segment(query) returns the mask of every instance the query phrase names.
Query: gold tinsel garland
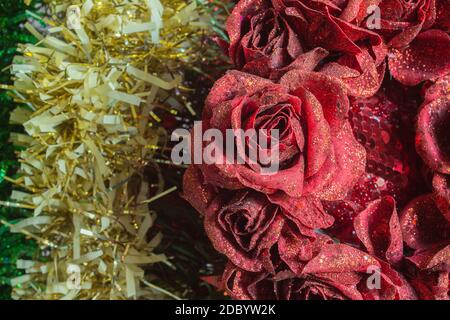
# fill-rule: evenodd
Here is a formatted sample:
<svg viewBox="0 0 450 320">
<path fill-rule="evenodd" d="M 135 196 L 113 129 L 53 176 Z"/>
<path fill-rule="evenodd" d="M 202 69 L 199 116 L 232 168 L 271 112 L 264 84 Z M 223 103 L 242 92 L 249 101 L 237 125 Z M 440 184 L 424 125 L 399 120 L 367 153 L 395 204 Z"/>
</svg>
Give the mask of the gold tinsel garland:
<svg viewBox="0 0 450 320">
<path fill-rule="evenodd" d="M 21 54 L 15 58 L 11 69 L 15 82 L 12 88 L 17 100 L 27 106 L 16 109 L 11 115 L 11 122 L 23 124 L 26 134 L 12 134 L 12 142 L 26 148 L 18 154 L 21 165 L 21 177 L 17 180 L 9 179 L 19 187 L 12 195 L 13 202 L 2 202 L 2 205 L 23 207 L 34 211 L 31 217 L 11 226 L 11 231 L 25 233 L 39 242 L 43 255 L 36 261 L 19 260 L 18 267 L 26 270 L 26 275 L 12 279 L 13 297 L 17 299 L 102 299 L 163 298 L 171 294 L 151 283 L 151 279 L 144 276 L 143 264 L 168 263 L 167 256 L 153 252 L 163 236 L 158 233 L 148 240 L 147 235 L 157 215 L 147 208 L 150 186 L 143 176 L 143 171 L 167 140 L 166 132 L 156 124 L 160 120 L 153 110 L 160 107 L 175 113 L 182 105 L 192 111 L 182 92 L 183 69 L 190 63 L 208 19 L 202 15 L 197 3 L 180 0 L 57 0 L 49 2 L 53 18 L 44 20 L 48 27 L 44 32 L 39 32 L 30 23 L 25 26 L 39 41 L 36 45 L 24 44 L 19 47 Z M 156 197 L 175 190 L 156 180 L 159 192 Z"/>
</svg>

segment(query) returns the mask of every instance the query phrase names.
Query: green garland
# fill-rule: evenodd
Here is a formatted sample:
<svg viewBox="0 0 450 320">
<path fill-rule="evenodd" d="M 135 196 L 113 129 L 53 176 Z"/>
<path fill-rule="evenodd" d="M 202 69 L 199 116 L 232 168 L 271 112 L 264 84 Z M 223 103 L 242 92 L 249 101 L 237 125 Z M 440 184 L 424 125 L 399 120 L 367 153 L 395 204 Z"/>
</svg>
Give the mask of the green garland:
<svg viewBox="0 0 450 320">
<path fill-rule="evenodd" d="M 10 84 L 10 76 L 9 67 L 16 52 L 17 43 L 29 43 L 35 41 L 34 37 L 30 36 L 28 32 L 22 28 L 23 23 L 27 20 L 28 16 L 27 10 L 32 10 L 37 6 L 38 1 L 32 1 L 28 7 L 23 0 L 1 0 L 0 5 L 0 84 Z M 32 257 L 37 247 L 32 239 L 27 239 L 24 235 L 16 233 L 12 234 L 7 226 L 0 224 L 0 300 L 10 299 L 11 290 L 10 283 L 10 279 L 21 275 L 23 273 L 15 267 L 17 259 Z M 5 90 L 0 90 L 0 200 L 7 200 L 11 193 L 12 185 L 5 180 L 5 176 L 13 176 L 19 167 L 15 157 L 16 148 L 12 144 L 8 142 L 10 133 L 20 131 L 20 127 L 13 126 L 9 124 L 9 113 L 17 106 Z M 0 207 L 0 220 L 12 223 L 27 216 L 28 212 L 22 209 Z"/>
</svg>

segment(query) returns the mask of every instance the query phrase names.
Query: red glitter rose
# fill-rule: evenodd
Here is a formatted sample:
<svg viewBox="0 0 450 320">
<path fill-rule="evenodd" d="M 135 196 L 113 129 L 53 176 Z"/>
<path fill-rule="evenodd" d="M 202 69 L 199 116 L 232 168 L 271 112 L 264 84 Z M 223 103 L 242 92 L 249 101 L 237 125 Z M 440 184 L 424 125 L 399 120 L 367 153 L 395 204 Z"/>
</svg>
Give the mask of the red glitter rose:
<svg viewBox="0 0 450 320">
<path fill-rule="evenodd" d="M 311 70 L 324 58 L 330 53 L 331 64 L 327 65 L 324 71 L 341 77 L 348 87 L 351 94 L 357 96 L 372 96 L 380 86 L 384 73 L 385 67 L 384 60 L 386 52 L 384 43 L 379 35 L 367 29 L 362 23 L 369 13 L 367 10 L 372 2 L 366 1 L 351 1 L 347 3 L 342 1 L 278 0 L 243 0 L 237 4 L 227 22 L 227 29 L 230 39 L 229 54 L 233 62 L 239 69 L 265 77 L 277 78 L 286 71 L 297 68 Z"/>
<path fill-rule="evenodd" d="M 389 56 L 389 68 L 394 78 L 406 85 L 416 85 L 423 81 L 438 78 L 450 72 L 450 58 L 448 53 L 450 49 L 449 25 L 450 7 L 448 1 L 434 0 L 403 1 L 399 0 L 384 0 L 379 4 L 381 16 L 381 27 L 379 32 L 392 50 Z"/>
<path fill-rule="evenodd" d="M 217 250 L 226 255 L 229 259 L 243 268 L 250 271 L 261 271 L 263 263 L 264 255 L 267 255 L 271 247 L 278 241 L 285 222 L 283 215 L 283 211 L 280 207 L 268 202 L 266 196 L 252 191 L 239 191 L 227 197 L 226 196 L 215 199 L 205 213 L 205 229 L 208 236 Z"/>
<path fill-rule="evenodd" d="M 340 82 L 324 74 L 294 70 L 286 74 L 277 84 L 259 77 L 236 71 L 229 72 L 216 83 L 208 96 L 203 114 L 203 129 L 215 128 L 223 132 L 227 129 L 279 130 L 279 169 L 276 173 L 269 175 L 262 174 L 261 165 L 248 162 L 247 155 L 243 150 L 250 149 L 250 145 L 241 146 L 237 151 L 240 158 L 247 160 L 244 164 L 225 162 L 226 155 L 224 151 L 222 164 L 200 164 L 205 183 L 227 189 L 241 189 L 247 187 L 269 194 L 280 192 L 292 197 L 311 196 L 322 199 L 335 200 L 344 197 L 365 170 L 365 150 L 354 138 L 348 119 L 349 100 Z"/>
<path fill-rule="evenodd" d="M 236 265 L 243 269 L 255 272 L 265 270 L 272 271 L 274 268 L 272 264 L 270 251 L 274 249 L 281 258 L 295 270 L 300 261 L 308 261 L 312 256 L 312 244 L 317 237 L 314 229 L 329 228 L 333 222 L 332 217 L 324 213 L 319 202 L 304 198 L 297 199 L 284 196 L 268 196 L 250 189 L 236 191 L 219 189 L 204 184 L 202 174 L 197 166 L 190 166 L 184 176 L 184 198 L 188 201 L 204 215 L 205 230 L 213 245 L 218 251 L 224 254 Z"/>
<path fill-rule="evenodd" d="M 403 276 L 390 267 L 387 263 L 381 262 L 369 255 L 350 246 L 342 244 L 325 244 L 309 262 L 305 263 L 301 272 L 297 274 L 283 268 L 275 274 L 265 273 L 251 273 L 240 269 L 231 264 L 227 266 L 223 276 L 223 283 L 226 290 L 233 299 L 258 300 L 381 300 L 404 300 L 417 298 L 414 291 Z M 370 275 L 376 269 L 380 277 L 379 287 L 371 285 Z"/>
<path fill-rule="evenodd" d="M 380 34 L 382 34 L 385 40 L 390 47 L 402 48 L 408 46 L 421 32 L 430 28 L 436 23 L 436 2 L 440 2 L 435 0 L 418 0 L 414 1 L 396 0 L 380 0 L 378 6 L 380 10 L 381 18 Z"/>
</svg>

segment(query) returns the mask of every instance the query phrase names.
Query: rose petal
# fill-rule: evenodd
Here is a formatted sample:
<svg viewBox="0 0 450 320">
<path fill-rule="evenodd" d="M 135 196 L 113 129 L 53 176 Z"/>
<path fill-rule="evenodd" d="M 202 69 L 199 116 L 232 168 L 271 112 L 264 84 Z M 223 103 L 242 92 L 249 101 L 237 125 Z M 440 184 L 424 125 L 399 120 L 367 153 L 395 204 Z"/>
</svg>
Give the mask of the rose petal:
<svg viewBox="0 0 450 320">
<path fill-rule="evenodd" d="M 374 60 L 366 49 L 355 55 L 344 55 L 336 62 L 331 62 L 325 65 L 320 71 L 326 74 L 339 79 L 344 83 L 349 95 L 357 97 L 371 97 L 379 90 L 385 73 L 386 66 L 383 61 L 378 65 L 376 60 Z M 379 53 L 384 57 L 385 53 Z"/>
<path fill-rule="evenodd" d="M 369 253 L 387 261 L 392 264 L 400 262 L 403 257 L 403 243 L 401 230 L 398 216 L 396 210 L 396 205 L 395 200 L 391 197 L 384 197 L 380 199 L 372 202 L 354 219 L 354 227 L 357 235 L 364 245 Z"/>
<path fill-rule="evenodd" d="M 450 132 L 448 129 L 450 125 L 450 95 L 448 96 L 444 96 L 430 103 L 423 106 L 418 115 L 417 126 L 416 147 L 418 152 L 430 168 L 444 174 L 450 174 Z"/>
<path fill-rule="evenodd" d="M 310 22 L 307 30 L 304 34 L 308 44 L 312 47 L 321 47 L 329 50 L 354 54 L 361 52 L 354 41 L 362 37 L 367 34 L 367 31 L 363 31 L 363 29 L 359 29 L 360 33 L 358 34 L 349 35 L 348 32 L 351 28 L 356 27 L 346 23 L 342 20 L 335 19 L 328 12 L 327 14 L 308 8 L 301 3 L 300 5 L 304 6 L 304 13 Z M 340 27 L 348 28 L 345 31 Z M 351 38 L 355 35 L 354 39 Z"/>
<path fill-rule="evenodd" d="M 332 128 L 332 143 L 334 147 L 334 153 L 336 156 L 336 165 L 337 167 L 331 182 L 323 191 L 319 192 L 317 196 L 323 200 L 334 201 L 343 199 L 356 183 L 359 179 L 365 170 L 366 158 L 366 152 L 363 146 L 362 146 L 356 141 L 349 123 L 345 123 L 341 128 Z"/>
<path fill-rule="evenodd" d="M 449 270 L 447 269 L 450 268 L 450 245 L 447 245 L 441 250 L 434 254 L 433 256 L 427 264 L 426 267 L 428 269 L 436 268 L 439 265 L 443 265 L 443 269 Z"/>
<path fill-rule="evenodd" d="M 330 127 L 324 116 L 322 107 L 316 97 L 304 88 L 300 87 L 296 89 L 295 94 L 299 96 L 303 102 L 302 106 L 303 115 L 306 121 L 307 131 L 306 156 L 307 158 L 306 163 L 305 178 L 311 177 L 318 172 L 325 162 L 331 149 L 331 144 Z"/>
<path fill-rule="evenodd" d="M 373 60 L 365 50 L 363 52 L 354 56 L 354 58 L 357 62 L 358 68 L 362 70 L 359 76 L 352 78 L 343 78 L 342 81 L 346 84 L 348 91 L 351 96 L 358 97 L 370 97 L 376 94 L 381 86 L 382 82 L 384 78 L 386 67 L 385 62 L 378 66 L 376 65 L 376 61 Z M 345 64 L 344 60 L 341 60 L 339 63 Z"/>
<path fill-rule="evenodd" d="M 441 211 L 445 218 L 450 222 L 450 176 L 448 175 L 435 174 L 433 180 L 433 185 L 436 204 Z"/>
<path fill-rule="evenodd" d="M 187 200 L 196 210 L 202 214 L 204 214 L 206 209 L 214 198 L 216 194 L 215 190 L 211 186 L 204 183 L 203 175 L 197 166 L 191 164 L 186 171 L 183 177 L 183 198 Z"/>
<path fill-rule="evenodd" d="M 325 162 L 319 171 L 314 175 L 306 179 L 305 180 L 303 186 L 303 196 L 308 197 L 312 197 L 321 196 L 321 193 L 331 182 L 337 169 L 336 160 L 335 154 L 333 148 L 332 148 Z"/>
<path fill-rule="evenodd" d="M 423 21 L 419 23 L 416 25 L 410 26 L 406 28 L 399 34 L 394 37 L 388 44 L 390 47 L 397 48 L 401 48 L 405 47 L 411 43 L 419 34 L 422 30 L 424 22 L 424 19 Z"/>
<path fill-rule="evenodd" d="M 263 78 L 238 71 L 228 71 L 225 76 L 216 81 L 207 98 L 203 112 L 203 119 L 211 119 L 211 126 L 216 127 L 223 127 L 225 123 L 229 122 L 229 114 L 231 111 L 233 106 L 226 104 L 237 97 L 250 96 L 264 88 L 275 85 L 271 81 Z M 241 101 L 239 100 L 234 103 L 235 105 Z"/>
<path fill-rule="evenodd" d="M 426 249 L 449 239 L 450 237 L 450 227 L 448 221 L 446 221 L 436 206 L 432 195 L 423 195 L 411 201 L 403 210 L 400 216 L 400 223 L 402 230 L 404 240 L 408 246 L 414 249 Z"/>
<path fill-rule="evenodd" d="M 366 11 L 364 16 L 367 15 L 367 10 L 368 4 L 366 7 L 364 4 L 371 1 L 357 0 L 349 0 L 347 5 L 339 17 L 341 19 L 348 22 L 356 21 L 360 21 L 363 19 L 362 18 L 359 13 Z"/>
<path fill-rule="evenodd" d="M 412 263 L 421 270 L 445 271 L 449 272 L 448 271 L 450 264 L 450 244 L 441 244 L 437 245 L 425 250 L 418 250 L 411 256 L 406 259 Z"/>
<path fill-rule="evenodd" d="M 302 71 L 294 70 L 285 75 L 280 81 L 280 84 L 288 88 L 294 94 L 300 97 L 303 103 L 302 106 L 303 115 L 306 119 L 308 131 L 307 140 L 307 166 L 305 176 L 307 178 L 317 173 L 320 169 L 328 157 L 329 151 L 331 147 L 330 142 L 330 136 L 329 125 L 324 116 L 324 108 L 313 94 L 304 87 L 302 86 L 304 77 L 308 77 Z M 324 107 L 328 109 L 329 105 Z"/>
<path fill-rule="evenodd" d="M 266 231 L 260 235 L 260 239 L 257 245 L 257 249 L 246 252 L 235 239 L 236 234 L 233 234 L 229 231 L 224 229 L 218 219 L 218 212 L 224 209 L 224 203 L 216 198 L 206 210 L 204 224 L 206 232 L 213 245 L 216 250 L 225 255 L 236 265 L 247 271 L 258 272 L 263 269 L 262 258 L 256 254 L 264 249 L 272 247 L 277 242 L 284 224 L 284 220 L 282 216 L 277 214 Z M 249 206 L 251 201 L 260 201 L 255 199 L 253 193 L 244 197 Z M 236 207 L 236 214 L 241 213 L 239 202 Z M 229 203 L 226 199 L 226 204 L 236 206 L 233 202 Z M 256 195 L 259 200 L 263 195 Z M 235 198 L 241 198 L 237 194 Z"/>
<path fill-rule="evenodd" d="M 331 62 L 322 67 L 319 71 L 323 74 L 325 74 L 333 77 L 333 76 L 339 79 L 351 78 L 355 78 L 359 76 L 360 72 L 352 68 L 340 64 L 336 62 Z"/>
<path fill-rule="evenodd" d="M 447 270 L 443 272 L 420 272 L 416 277 L 411 280 L 411 283 L 416 291 L 418 295 L 420 300 L 450 300 L 449 291 L 449 274 Z"/>
<path fill-rule="evenodd" d="M 435 26 L 440 29 L 449 32 L 450 30 L 450 21 L 448 18 L 450 15 L 450 2 L 446 1 L 437 1 L 437 6 L 436 19 Z"/>
<path fill-rule="evenodd" d="M 294 198 L 285 195 L 281 193 L 277 193 L 268 196 L 270 201 L 282 207 L 285 211 L 287 213 L 303 225 L 310 229 L 325 229 L 329 227 L 333 224 L 334 220 L 331 216 L 325 213 L 318 199 L 310 197 Z"/>
<path fill-rule="evenodd" d="M 201 169 L 204 179 L 205 183 L 215 186 L 227 189 L 234 190 L 241 189 L 245 187 L 236 177 L 236 173 L 235 166 L 226 164 L 221 165 L 217 164 L 212 164 L 210 165 L 206 164 L 202 164 L 198 167 Z"/>
<path fill-rule="evenodd" d="M 293 62 L 286 67 L 282 68 L 278 70 L 272 70 L 269 77 L 274 80 L 278 80 L 285 74 L 289 71 L 294 70 L 301 70 L 306 72 L 313 71 L 318 66 L 320 62 L 328 56 L 329 52 L 322 48 L 319 47 L 298 56 Z M 267 65 L 267 63 L 261 60 L 257 62 L 249 62 L 244 69 L 252 73 L 256 71 L 259 72 L 260 68 L 265 68 L 264 63 Z M 259 74 L 268 74 L 268 71 L 264 71 Z"/>
<path fill-rule="evenodd" d="M 435 83 L 428 87 L 425 93 L 424 102 L 426 104 L 438 99 L 442 97 L 450 94 L 450 75 L 448 75 L 438 79 Z"/>
<path fill-rule="evenodd" d="M 368 254 L 345 244 L 333 244 L 331 245 L 325 245 L 319 254 L 310 261 L 304 268 L 302 274 L 330 273 L 353 272 L 359 272 L 363 273 L 367 272 L 368 268 L 374 266 L 381 267 L 377 260 Z"/>
<path fill-rule="evenodd" d="M 417 300 L 417 296 L 412 287 L 403 276 L 395 270 L 387 263 L 383 261 L 379 261 L 381 268 L 379 271 L 381 278 L 380 284 L 380 288 L 369 288 L 366 284 L 362 284 L 360 287 L 364 297 L 364 300 Z"/>
<path fill-rule="evenodd" d="M 445 75 L 450 72 L 450 55 L 447 53 L 450 52 L 450 36 L 445 32 L 438 30 L 429 30 L 418 35 L 412 43 L 408 47 L 401 49 L 394 49 L 389 58 L 389 68 L 395 79 L 406 85 L 414 86 L 423 81 L 438 78 Z"/>
<path fill-rule="evenodd" d="M 287 74 L 280 80 L 280 84 L 287 86 L 293 91 L 295 91 L 296 87 L 302 87 L 313 94 L 313 95 L 319 102 L 322 107 L 325 118 L 332 125 L 339 126 L 343 120 L 347 118 L 349 109 L 349 101 L 344 87 L 341 82 L 337 81 L 335 77 L 325 75 L 321 73 L 300 71 L 296 70 Z"/>
<path fill-rule="evenodd" d="M 275 192 L 281 190 L 290 196 L 296 198 L 301 197 L 302 193 L 303 181 L 304 161 L 302 157 L 298 157 L 295 162 L 291 164 L 289 168 L 283 169 L 273 174 L 261 174 L 241 165 L 235 165 L 237 174 L 237 177 L 242 184 L 259 191 L 270 194 Z"/>
<path fill-rule="evenodd" d="M 301 271 L 306 262 L 312 258 L 313 254 L 312 249 L 311 240 L 301 234 L 288 224 L 285 224 L 278 243 L 278 248 L 280 257 L 289 267 L 295 274 L 300 274 Z"/>
<path fill-rule="evenodd" d="M 364 300 L 356 285 L 361 279 L 360 276 L 352 272 L 344 273 L 322 273 L 314 276 L 314 280 L 310 283 L 304 284 L 311 286 L 322 286 L 324 291 L 323 295 L 328 298 L 339 300 L 343 300 L 347 299 L 354 300 Z"/>
<path fill-rule="evenodd" d="M 244 275 L 250 275 L 247 273 L 243 272 L 231 263 L 228 263 L 225 269 L 222 279 L 223 284 L 227 292 L 233 299 L 240 300 L 250 300 L 253 298 L 248 294 L 247 286 L 252 282 L 251 277 L 248 281 Z M 255 274 L 255 278 L 263 276 L 261 275 Z"/>
</svg>

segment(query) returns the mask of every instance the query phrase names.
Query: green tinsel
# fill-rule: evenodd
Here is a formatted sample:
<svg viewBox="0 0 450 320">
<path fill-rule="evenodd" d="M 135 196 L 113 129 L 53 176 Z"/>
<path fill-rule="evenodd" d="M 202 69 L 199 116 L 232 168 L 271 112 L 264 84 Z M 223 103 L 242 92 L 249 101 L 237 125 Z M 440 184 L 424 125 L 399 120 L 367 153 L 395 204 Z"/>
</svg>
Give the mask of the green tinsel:
<svg viewBox="0 0 450 320">
<path fill-rule="evenodd" d="M 36 41 L 22 26 L 28 17 L 27 10 L 32 10 L 37 6 L 37 1 L 32 1 L 28 7 L 23 0 L 1 0 L 0 5 L 0 84 L 10 84 L 10 73 L 8 67 L 11 63 L 18 43 L 28 43 Z M 11 278 L 19 276 L 22 274 L 20 270 L 16 269 L 16 263 L 17 259 L 30 258 L 34 253 L 37 247 L 35 243 L 21 234 L 12 234 L 5 225 L 0 225 L 0 300 L 10 299 L 11 288 L 9 284 Z M 4 180 L 5 176 L 13 176 L 18 168 L 18 164 L 15 158 L 15 147 L 8 142 L 9 138 L 10 132 L 20 132 L 20 127 L 13 126 L 9 125 L 9 114 L 16 106 L 12 99 L 5 90 L 0 90 L 0 200 L 5 200 L 9 198 L 12 189 L 12 185 Z M 28 212 L 25 210 L 10 208 L 0 207 L 0 220 L 4 220 L 12 223 L 27 216 Z"/>
</svg>

